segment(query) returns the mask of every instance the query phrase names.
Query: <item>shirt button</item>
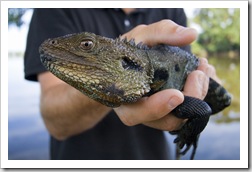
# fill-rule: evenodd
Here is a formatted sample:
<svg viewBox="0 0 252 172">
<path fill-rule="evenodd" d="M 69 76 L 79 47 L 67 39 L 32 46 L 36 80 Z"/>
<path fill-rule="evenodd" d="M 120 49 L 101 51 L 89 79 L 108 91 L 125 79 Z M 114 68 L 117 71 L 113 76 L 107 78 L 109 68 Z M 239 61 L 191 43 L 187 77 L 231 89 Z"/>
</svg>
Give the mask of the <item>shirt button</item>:
<svg viewBox="0 0 252 172">
<path fill-rule="evenodd" d="M 124 25 L 127 27 L 131 26 L 130 25 L 130 21 L 127 19 L 124 20 Z"/>
</svg>

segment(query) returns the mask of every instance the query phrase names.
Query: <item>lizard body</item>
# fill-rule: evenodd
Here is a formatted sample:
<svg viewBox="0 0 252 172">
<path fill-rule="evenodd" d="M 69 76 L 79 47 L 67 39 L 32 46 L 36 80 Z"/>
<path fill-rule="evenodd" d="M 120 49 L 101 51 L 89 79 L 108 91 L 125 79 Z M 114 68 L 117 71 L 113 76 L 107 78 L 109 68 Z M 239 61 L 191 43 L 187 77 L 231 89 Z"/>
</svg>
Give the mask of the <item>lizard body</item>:
<svg viewBox="0 0 252 172">
<path fill-rule="evenodd" d="M 89 97 L 109 107 L 116 107 L 122 104 L 135 102 L 144 96 L 149 96 L 161 90 L 172 88 L 183 90 L 186 79 L 189 73 L 197 69 L 199 62 L 197 57 L 176 47 L 164 45 L 158 45 L 150 48 L 140 43 L 136 45 L 133 40 L 128 41 L 125 39 L 121 40 L 120 38 L 112 39 L 90 33 L 84 32 L 83 33 L 67 35 L 62 37 L 46 40 L 40 47 L 41 60 L 46 68 L 59 78 L 77 89 Z M 191 97 L 185 96 L 185 101 L 171 112 L 179 118 L 188 118 L 187 122 L 180 130 L 171 132 L 178 135 L 174 142 L 177 143 L 178 148 L 182 150 L 185 144 L 187 146 L 184 151 L 179 152 L 184 155 L 193 144 L 194 148 L 191 158 L 193 160 L 196 149 L 199 136 L 204 129 L 208 122 L 210 115 L 219 112 L 231 104 L 231 98 L 227 91 L 210 77 L 208 93 L 204 101 Z"/>
</svg>

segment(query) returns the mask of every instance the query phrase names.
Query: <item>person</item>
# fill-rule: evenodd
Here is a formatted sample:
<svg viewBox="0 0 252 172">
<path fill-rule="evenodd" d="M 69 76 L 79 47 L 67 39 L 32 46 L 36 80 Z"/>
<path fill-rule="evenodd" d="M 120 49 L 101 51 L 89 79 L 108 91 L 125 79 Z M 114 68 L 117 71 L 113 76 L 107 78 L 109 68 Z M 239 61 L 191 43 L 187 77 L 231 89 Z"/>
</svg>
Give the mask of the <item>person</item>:
<svg viewBox="0 0 252 172">
<path fill-rule="evenodd" d="M 28 35 L 24 61 L 25 67 L 25 79 L 33 81 L 38 81 L 41 87 L 40 109 L 46 127 L 51 135 L 50 144 L 50 159 L 126 160 L 133 160 L 140 159 L 144 160 L 149 159 L 159 160 L 164 159 L 171 159 L 169 147 L 163 131 L 170 131 L 178 129 L 184 124 L 186 120 L 179 119 L 170 113 L 175 107 L 182 103 L 185 95 L 196 97 L 203 99 L 207 93 L 208 85 L 208 76 L 216 77 L 214 68 L 208 64 L 207 59 L 201 58 L 198 70 L 194 71 L 188 76 L 183 92 L 173 89 L 167 89 L 159 92 L 149 97 L 145 97 L 134 103 L 125 105 L 112 109 L 90 99 L 75 89 L 59 79 L 45 69 L 40 61 L 38 48 L 45 39 L 86 31 L 112 38 L 116 38 L 120 35 L 129 39 L 134 38 L 136 42 L 142 42 L 150 46 L 161 44 L 166 44 L 183 47 L 185 50 L 190 51 L 189 44 L 196 39 L 197 34 L 194 29 L 186 27 L 186 16 L 183 9 L 34 9 Z"/>
</svg>

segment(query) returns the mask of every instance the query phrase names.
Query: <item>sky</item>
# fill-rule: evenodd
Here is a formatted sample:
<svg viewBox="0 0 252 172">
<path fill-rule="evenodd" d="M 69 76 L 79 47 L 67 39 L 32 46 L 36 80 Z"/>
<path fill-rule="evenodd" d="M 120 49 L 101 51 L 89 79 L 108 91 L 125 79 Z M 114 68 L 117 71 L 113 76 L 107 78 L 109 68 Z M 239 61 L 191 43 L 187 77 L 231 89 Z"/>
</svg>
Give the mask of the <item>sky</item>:
<svg viewBox="0 0 252 172">
<path fill-rule="evenodd" d="M 9 26 L 8 32 L 9 36 L 9 42 L 8 40 L 9 47 L 8 45 L 9 52 L 23 52 L 25 51 L 26 41 L 28 31 L 29 23 L 31 19 L 32 14 L 32 10 L 28 10 L 24 15 L 22 19 L 23 19 L 24 23 L 22 27 L 19 28 L 15 26 Z"/>
<path fill-rule="evenodd" d="M 24 15 L 22 19 L 23 19 L 24 23 L 22 27 L 20 28 L 15 27 L 17 26 L 9 26 L 9 30 L 8 35 L 9 33 L 9 39 L 8 43 L 9 47 L 9 52 L 23 52 L 25 51 L 27 34 L 28 33 L 29 23 L 31 19 L 32 14 L 32 10 L 28 10 Z M 194 17 L 193 16 L 193 14 L 194 8 L 187 8 L 185 9 L 184 9 L 188 18 Z M 197 26 L 195 25 L 191 25 L 197 30 L 199 30 Z"/>
</svg>

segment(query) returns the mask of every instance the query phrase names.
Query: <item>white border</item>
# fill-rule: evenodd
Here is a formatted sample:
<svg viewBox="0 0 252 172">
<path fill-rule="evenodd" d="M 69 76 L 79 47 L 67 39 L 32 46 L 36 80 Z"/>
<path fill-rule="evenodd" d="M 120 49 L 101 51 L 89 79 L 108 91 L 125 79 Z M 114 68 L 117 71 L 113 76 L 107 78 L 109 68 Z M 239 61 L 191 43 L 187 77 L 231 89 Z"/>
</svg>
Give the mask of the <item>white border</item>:
<svg viewBox="0 0 252 172">
<path fill-rule="evenodd" d="M 246 1 L 176 1 L 97 1 L 61 1 L 63 2 L 55 1 L 2 1 L 1 4 L 1 70 L 1 119 L 1 168 L 247 168 L 248 166 L 248 2 Z M 241 128 L 240 143 L 241 147 L 240 160 L 224 160 L 218 161 L 218 160 L 184 161 L 174 161 L 170 160 L 154 161 L 143 161 L 139 160 L 135 161 L 90 161 L 92 160 L 85 161 L 81 160 L 75 161 L 61 161 L 39 160 L 23 160 L 19 161 L 15 160 L 8 160 L 8 74 L 8 47 L 8 8 L 46 8 L 50 7 L 57 8 L 92 8 L 107 7 L 108 3 L 110 8 L 126 7 L 151 8 L 165 7 L 172 8 L 184 8 L 192 6 L 195 8 L 240 8 L 241 20 L 240 29 L 241 39 L 240 43 L 241 47 L 240 62 L 241 67 L 240 76 L 240 100 Z"/>
</svg>

